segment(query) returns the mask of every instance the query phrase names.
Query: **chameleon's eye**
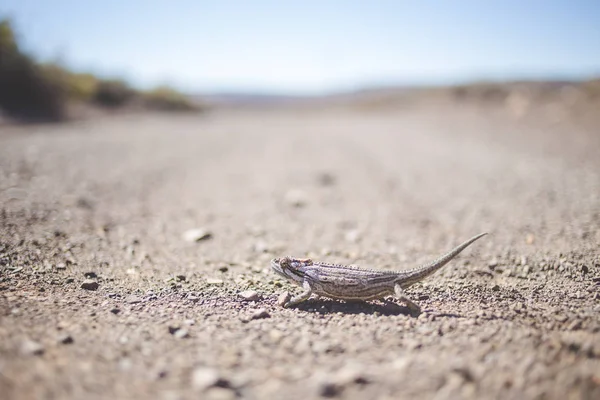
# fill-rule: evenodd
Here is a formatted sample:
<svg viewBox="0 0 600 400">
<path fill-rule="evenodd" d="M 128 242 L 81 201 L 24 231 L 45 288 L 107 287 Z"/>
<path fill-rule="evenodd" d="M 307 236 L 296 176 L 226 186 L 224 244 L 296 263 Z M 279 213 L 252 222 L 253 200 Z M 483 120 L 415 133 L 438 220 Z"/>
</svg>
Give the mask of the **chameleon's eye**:
<svg viewBox="0 0 600 400">
<path fill-rule="evenodd" d="M 284 257 L 279 260 L 280 267 L 281 266 L 283 268 L 289 268 L 290 266 L 290 258 L 288 257 Z"/>
</svg>

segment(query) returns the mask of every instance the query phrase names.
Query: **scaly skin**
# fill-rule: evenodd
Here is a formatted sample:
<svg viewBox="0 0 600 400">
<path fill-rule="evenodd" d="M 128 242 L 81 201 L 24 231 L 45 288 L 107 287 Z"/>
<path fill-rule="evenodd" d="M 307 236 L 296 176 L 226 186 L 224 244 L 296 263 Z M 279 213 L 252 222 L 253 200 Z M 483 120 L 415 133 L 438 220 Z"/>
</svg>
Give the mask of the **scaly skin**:
<svg viewBox="0 0 600 400">
<path fill-rule="evenodd" d="M 304 289 L 302 293 L 293 297 L 282 306 L 287 307 L 293 306 L 309 299 L 312 294 L 342 300 L 360 300 L 365 301 L 385 298 L 391 295 L 403 302 L 414 312 L 420 312 L 420 307 L 408 298 L 403 290 L 424 279 L 434 273 L 450 261 L 471 244 L 488 233 L 482 233 L 470 239 L 428 264 L 407 271 L 382 271 L 351 266 L 332 264 L 305 259 L 288 257 L 276 258 L 271 261 L 271 267 L 277 274 L 298 285 Z"/>
</svg>

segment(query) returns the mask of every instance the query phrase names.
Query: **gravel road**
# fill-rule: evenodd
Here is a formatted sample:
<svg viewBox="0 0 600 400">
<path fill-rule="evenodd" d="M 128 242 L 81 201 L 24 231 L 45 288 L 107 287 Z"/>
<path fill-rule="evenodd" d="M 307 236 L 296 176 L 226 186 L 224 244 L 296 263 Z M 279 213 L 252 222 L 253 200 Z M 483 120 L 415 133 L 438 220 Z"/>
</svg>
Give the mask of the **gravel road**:
<svg viewBox="0 0 600 400">
<path fill-rule="evenodd" d="M 433 106 L 381 111 L 294 109 L 222 110 L 203 115 L 132 115 L 45 126 L 0 127 L 0 397 L 7 399 L 266 399 L 357 398 L 492 399 L 600 399 L 600 134 L 571 122 L 533 117 L 519 120 L 499 112 L 468 107 Z M 408 269 L 428 261 L 480 232 L 490 232 L 437 274 L 407 291 L 424 309 L 419 317 L 410 316 L 403 304 L 359 303 L 314 299 L 292 310 L 277 306 L 279 293 L 300 290 L 277 278 L 269 269 L 269 259 L 286 255 L 385 269 Z"/>
</svg>

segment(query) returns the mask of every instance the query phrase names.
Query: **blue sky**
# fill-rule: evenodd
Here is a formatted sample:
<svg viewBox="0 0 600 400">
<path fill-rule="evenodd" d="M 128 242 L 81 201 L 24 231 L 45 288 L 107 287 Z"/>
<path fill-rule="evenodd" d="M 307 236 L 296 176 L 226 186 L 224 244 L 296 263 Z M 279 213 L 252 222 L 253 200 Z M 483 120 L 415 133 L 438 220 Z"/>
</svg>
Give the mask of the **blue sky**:
<svg viewBox="0 0 600 400">
<path fill-rule="evenodd" d="M 12 17 L 28 51 L 44 59 L 60 57 L 70 67 L 106 75 L 123 77 L 142 87 L 165 83 L 193 92 L 248 91 L 310 93 L 358 89 L 373 85 L 434 84 L 468 80 L 534 78 L 577 78 L 600 75 L 600 1 L 508 0 L 491 1 L 461 0 L 444 1 L 372 0 L 269 0 L 195 0 L 102 0 L 1 0 L 0 14 Z"/>
</svg>

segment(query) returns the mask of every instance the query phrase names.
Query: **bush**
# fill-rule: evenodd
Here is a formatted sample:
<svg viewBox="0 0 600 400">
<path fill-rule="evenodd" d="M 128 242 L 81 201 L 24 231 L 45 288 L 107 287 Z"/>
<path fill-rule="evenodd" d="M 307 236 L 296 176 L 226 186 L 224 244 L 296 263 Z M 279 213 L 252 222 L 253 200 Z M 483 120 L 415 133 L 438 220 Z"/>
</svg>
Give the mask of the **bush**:
<svg viewBox="0 0 600 400">
<path fill-rule="evenodd" d="M 8 116 L 23 120 L 48 121 L 58 121 L 66 118 L 66 93 L 60 82 L 49 79 L 30 57 L 22 53 L 19 49 L 10 20 L 0 20 L 0 106 Z"/>
<path fill-rule="evenodd" d="M 171 88 L 163 86 L 155 89 L 144 94 L 144 104 L 151 109 L 169 111 L 197 111 L 200 109 L 199 105 L 195 103 L 188 97 L 177 91 Z"/>
<path fill-rule="evenodd" d="M 97 82 L 94 94 L 93 95 L 92 101 L 99 105 L 112 108 L 120 107 L 125 105 L 131 101 L 135 96 L 135 91 L 128 86 L 125 82 L 118 80 L 103 80 L 98 82 Z"/>
</svg>

